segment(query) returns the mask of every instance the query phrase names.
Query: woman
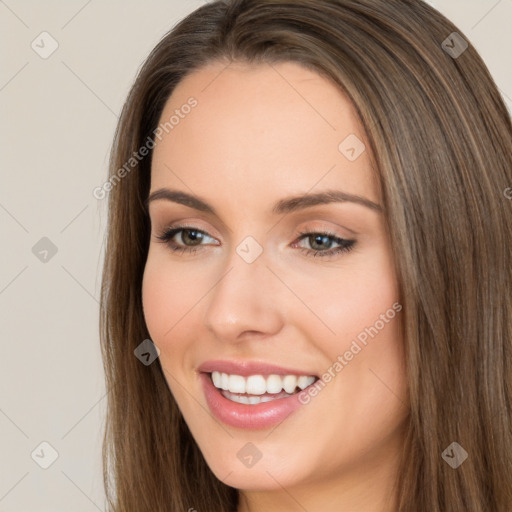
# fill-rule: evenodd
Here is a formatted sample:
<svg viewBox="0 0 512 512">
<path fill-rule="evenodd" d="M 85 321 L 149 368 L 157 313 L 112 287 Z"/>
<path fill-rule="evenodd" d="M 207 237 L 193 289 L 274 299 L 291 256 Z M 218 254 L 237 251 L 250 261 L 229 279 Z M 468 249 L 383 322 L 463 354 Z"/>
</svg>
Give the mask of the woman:
<svg viewBox="0 0 512 512">
<path fill-rule="evenodd" d="M 439 13 L 420 1 L 322 0 L 231 0 L 207 3 L 183 20 L 157 45 L 144 64 L 123 109 L 112 152 L 109 182 L 109 226 L 103 279 L 100 328 L 109 399 L 104 446 L 104 477 L 111 511 L 266 511 L 287 510 L 437 512 L 460 510 L 506 512 L 512 508 L 512 315 L 511 204 L 505 192 L 512 184 L 512 127 L 508 112 L 485 65 L 463 34 Z"/>
</svg>

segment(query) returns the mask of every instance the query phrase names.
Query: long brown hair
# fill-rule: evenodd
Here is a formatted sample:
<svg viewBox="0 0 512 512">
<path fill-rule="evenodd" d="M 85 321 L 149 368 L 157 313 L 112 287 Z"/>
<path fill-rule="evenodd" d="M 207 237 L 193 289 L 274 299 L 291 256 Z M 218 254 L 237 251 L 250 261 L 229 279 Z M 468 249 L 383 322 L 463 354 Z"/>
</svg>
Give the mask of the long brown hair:
<svg viewBox="0 0 512 512">
<path fill-rule="evenodd" d="M 100 329 L 108 398 L 104 446 L 104 480 L 110 510 L 117 512 L 236 511 L 239 492 L 217 480 L 207 465 L 168 388 L 159 360 L 147 367 L 134 356 L 134 349 L 149 336 L 144 320 L 140 286 L 149 245 L 150 223 L 144 203 L 150 188 L 151 155 L 130 161 L 154 136 L 164 105 L 178 83 L 188 74 L 213 61 L 261 63 L 296 61 L 333 81 L 353 101 L 365 129 L 376 162 L 401 295 L 410 407 L 402 465 L 396 482 L 397 512 L 510 512 L 512 508 L 512 202 L 506 192 L 512 185 L 512 125 L 507 109 L 484 63 L 463 33 L 437 11 L 419 0 L 223 0 L 207 3 L 177 24 L 155 47 L 140 70 L 123 109 L 112 148 L 109 179 L 101 190 L 108 193 L 108 226 L 101 296 Z M 442 454 L 456 441 L 469 457 L 455 469 Z"/>
</svg>

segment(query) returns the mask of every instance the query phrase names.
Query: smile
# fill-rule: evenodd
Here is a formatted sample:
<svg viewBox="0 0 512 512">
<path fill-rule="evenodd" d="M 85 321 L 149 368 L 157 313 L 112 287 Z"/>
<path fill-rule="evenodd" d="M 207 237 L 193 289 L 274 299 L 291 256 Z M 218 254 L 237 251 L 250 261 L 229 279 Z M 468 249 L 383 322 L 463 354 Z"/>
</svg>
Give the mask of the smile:
<svg viewBox="0 0 512 512">
<path fill-rule="evenodd" d="M 263 429 L 272 427 L 282 422 L 303 405 L 299 399 L 299 393 L 312 385 L 319 379 L 315 376 L 305 375 L 281 375 L 271 374 L 266 376 L 259 374 L 243 376 L 214 371 L 200 373 L 200 378 L 208 407 L 215 418 L 225 424 L 233 427 L 245 429 Z"/>
<path fill-rule="evenodd" d="M 254 405 L 278 399 L 290 397 L 314 383 L 318 378 L 314 376 L 278 375 L 270 375 L 266 377 L 262 375 L 251 375 L 246 377 L 238 375 L 218 372 L 218 371 L 211 372 L 211 379 L 214 385 L 226 399 L 239 403 L 249 405 Z"/>
</svg>

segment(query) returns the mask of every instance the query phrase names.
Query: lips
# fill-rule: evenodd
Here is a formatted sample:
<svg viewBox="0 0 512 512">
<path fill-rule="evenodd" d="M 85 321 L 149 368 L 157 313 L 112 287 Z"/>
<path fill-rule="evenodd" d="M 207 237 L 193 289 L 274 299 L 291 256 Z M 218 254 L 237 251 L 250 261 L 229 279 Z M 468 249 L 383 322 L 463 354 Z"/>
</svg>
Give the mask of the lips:
<svg viewBox="0 0 512 512">
<path fill-rule="evenodd" d="M 198 368 L 199 372 L 210 373 L 217 371 L 222 373 L 238 375 L 246 377 L 252 375 L 262 375 L 266 376 L 271 375 L 295 375 L 299 376 L 304 375 L 310 375 L 318 377 L 315 371 L 311 371 L 306 369 L 297 369 L 280 366 L 270 363 L 254 361 L 239 361 L 241 362 L 222 360 L 213 360 L 202 363 Z"/>
<path fill-rule="evenodd" d="M 314 372 L 301 369 L 288 368 L 261 362 L 209 361 L 204 363 L 199 367 L 202 386 L 209 409 L 216 418 L 223 423 L 236 428 L 247 429 L 263 429 L 272 427 L 282 422 L 303 405 L 299 399 L 299 392 L 292 395 L 285 393 L 276 394 L 271 400 L 258 403 L 241 403 L 231 400 L 227 396 L 233 397 L 230 393 L 220 390 L 213 384 L 211 375 L 214 371 L 247 377 L 254 375 L 268 376 L 273 375 L 287 376 L 286 375 L 302 376 L 306 375 L 315 376 Z M 269 396 L 266 392 L 265 397 Z"/>
</svg>

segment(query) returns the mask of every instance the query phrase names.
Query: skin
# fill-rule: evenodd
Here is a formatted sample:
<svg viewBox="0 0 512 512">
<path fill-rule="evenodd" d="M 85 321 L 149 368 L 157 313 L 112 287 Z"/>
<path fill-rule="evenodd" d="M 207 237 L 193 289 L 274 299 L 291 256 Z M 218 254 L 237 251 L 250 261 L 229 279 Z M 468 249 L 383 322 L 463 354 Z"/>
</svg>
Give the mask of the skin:
<svg viewBox="0 0 512 512">
<path fill-rule="evenodd" d="M 240 490 L 239 512 L 276 511 L 391 512 L 395 506 L 391 492 L 403 443 L 407 406 L 404 355 L 399 313 L 385 325 L 319 393 L 275 428 L 259 430 L 238 429 L 220 423 L 209 411 L 196 368 L 207 359 L 222 359 L 263 361 L 323 375 L 366 327 L 372 326 L 400 297 L 383 213 L 349 201 L 318 205 L 284 215 L 275 215 L 270 211 L 275 202 L 287 197 L 333 189 L 357 195 L 382 205 L 379 187 L 371 163 L 369 148 L 351 162 L 337 147 L 351 133 L 365 143 L 366 137 L 349 100 L 331 82 L 293 62 L 276 64 L 211 63 L 183 79 L 168 100 L 161 118 L 165 121 L 193 95 L 199 104 L 156 144 L 153 155 L 150 192 L 166 187 L 197 195 L 216 208 L 217 216 L 163 199 L 150 202 L 152 236 L 142 286 L 144 313 L 151 338 L 160 350 L 160 361 L 171 391 L 210 468 L 219 479 Z M 327 257 L 308 255 L 300 247 L 319 253 L 340 246 L 330 238 L 315 245 L 315 238 L 300 237 L 300 231 L 320 232 L 327 229 L 340 238 L 357 240 L 351 251 Z M 164 230 L 183 223 L 207 234 L 196 244 L 186 231 L 173 237 L 176 246 L 199 248 L 196 253 L 177 253 L 157 238 Z M 263 253 L 251 264 L 243 260 L 235 249 L 249 235 L 261 245 Z M 246 468 L 236 454 L 248 441 L 254 444 L 263 456 L 252 468 Z"/>
</svg>

